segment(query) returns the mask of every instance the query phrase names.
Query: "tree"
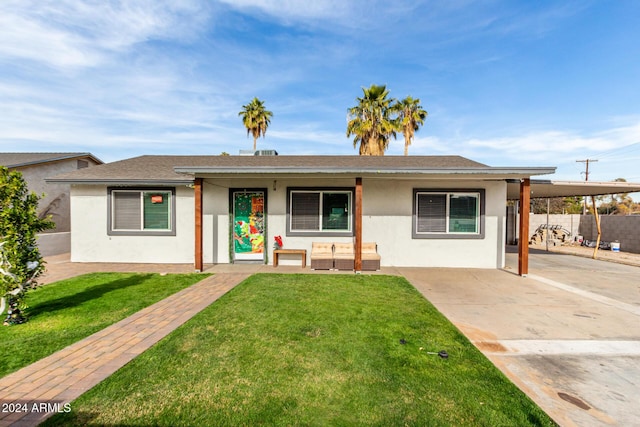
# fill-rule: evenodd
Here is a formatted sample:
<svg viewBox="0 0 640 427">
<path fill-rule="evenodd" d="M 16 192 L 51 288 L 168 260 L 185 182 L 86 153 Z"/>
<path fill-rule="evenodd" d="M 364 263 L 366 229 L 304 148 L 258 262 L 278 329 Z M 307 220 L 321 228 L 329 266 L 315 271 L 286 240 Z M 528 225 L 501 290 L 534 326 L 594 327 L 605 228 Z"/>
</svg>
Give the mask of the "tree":
<svg viewBox="0 0 640 427">
<path fill-rule="evenodd" d="M 396 138 L 396 133 L 399 129 L 398 122 L 394 115 L 393 104 L 396 100 L 388 98 L 389 92 L 384 85 L 372 85 L 368 88 L 362 88 L 364 97 L 357 97 L 358 105 L 348 109 L 347 137 L 354 135 L 353 143 L 355 148 L 358 143 L 360 144 L 359 155 L 383 155 L 388 146 L 390 137 Z"/>
<path fill-rule="evenodd" d="M 48 219 L 39 219 L 37 209 L 39 197 L 34 192 L 28 193 L 27 185 L 20 172 L 10 171 L 5 167 L 0 166 L 0 316 L 7 309 L 7 317 L 3 323 L 6 325 L 22 323 L 26 320 L 22 311 L 25 307 L 24 298 L 26 291 L 37 286 L 37 279 L 44 271 L 44 264 L 36 243 L 36 234 L 47 229 L 54 227 L 54 223 Z"/>
<path fill-rule="evenodd" d="M 411 145 L 415 132 L 423 125 L 428 113 L 421 107 L 419 99 L 414 99 L 410 96 L 408 96 L 394 105 L 394 108 L 398 115 L 398 119 L 402 133 L 403 133 L 405 142 L 404 155 L 408 156 L 408 146 Z"/>
<path fill-rule="evenodd" d="M 532 199 L 531 203 L 532 207 L 532 213 L 537 214 L 543 214 L 547 213 L 547 206 L 549 206 L 549 214 L 578 214 L 582 213 L 583 205 L 582 196 L 577 196 L 575 197 L 557 197 L 549 199 L 549 204 L 547 205 L 547 198 L 540 198 Z"/>
<path fill-rule="evenodd" d="M 242 117 L 243 123 L 247 130 L 247 137 L 250 133 L 253 137 L 253 149 L 255 152 L 257 139 L 261 136 L 264 138 L 272 116 L 274 116 L 272 112 L 265 109 L 264 102 L 260 100 L 255 96 L 249 104 L 243 105 L 242 110 L 237 114 Z"/>
<path fill-rule="evenodd" d="M 600 203 L 598 207 L 598 213 L 608 215 L 627 215 L 635 213 L 638 209 L 637 205 L 629 195 L 629 193 L 619 193 L 617 194 L 613 194 L 609 196 L 601 196 L 596 198 Z M 623 178 L 616 178 L 613 182 L 628 182 Z"/>
</svg>

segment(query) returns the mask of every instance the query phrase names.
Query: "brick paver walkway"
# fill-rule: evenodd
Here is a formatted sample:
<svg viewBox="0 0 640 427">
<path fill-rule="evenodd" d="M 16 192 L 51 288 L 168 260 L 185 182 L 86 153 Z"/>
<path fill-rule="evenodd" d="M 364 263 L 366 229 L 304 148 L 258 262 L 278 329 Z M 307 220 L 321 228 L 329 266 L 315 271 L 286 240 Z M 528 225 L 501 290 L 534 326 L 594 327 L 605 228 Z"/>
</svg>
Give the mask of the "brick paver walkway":
<svg viewBox="0 0 640 427">
<path fill-rule="evenodd" d="M 0 426 L 34 426 L 58 411 L 64 411 L 70 402 L 106 378 L 205 308 L 247 277 L 249 273 L 224 273 L 207 278 L 113 325 L 14 373 L 0 379 Z"/>
</svg>

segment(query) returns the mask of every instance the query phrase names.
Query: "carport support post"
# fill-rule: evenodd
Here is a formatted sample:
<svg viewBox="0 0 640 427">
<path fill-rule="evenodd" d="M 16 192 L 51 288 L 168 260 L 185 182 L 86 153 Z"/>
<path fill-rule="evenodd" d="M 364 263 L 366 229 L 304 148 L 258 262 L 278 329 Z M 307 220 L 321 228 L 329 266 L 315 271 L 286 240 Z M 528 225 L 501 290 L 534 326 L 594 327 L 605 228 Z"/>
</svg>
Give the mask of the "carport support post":
<svg viewBox="0 0 640 427">
<path fill-rule="evenodd" d="M 522 179 L 520 184 L 519 205 L 520 216 L 518 248 L 518 274 L 525 277 L 528 273 L 528 263 L 529 249 L 528 245 L 530 205 L 530 179 L 527 178 Z"/>
<path fill-rule="evenodd" d="M 592 257 L 593 259 L 597 259 L 597 254 L 598 250 L 601 240 L 601 226 L 600 217 L 598 212 L 597 209 L 595 196 L 592 196 L 592 202 L 594 214 L 597 230 L 597 238 Z"/>
<path fill-rule="evenodd" d="M 361 272 L 362 268 L 362 256 L 361 252 L 362 240 L 362 180 L 361 176 L 356 178 L 355 195 L 355 233 L 354 252 L 355 250 L 354 269 L 356 273 Z"/>
<path fill-rule="evenodd" d="M 202 203 L 203 201 L 202 192 L 203 178 L 194 178 L 195 218 L 195 270 L 199 272 L 203 271 L 203 231 L 202 227 L 203 219 Z"/>
</svg>

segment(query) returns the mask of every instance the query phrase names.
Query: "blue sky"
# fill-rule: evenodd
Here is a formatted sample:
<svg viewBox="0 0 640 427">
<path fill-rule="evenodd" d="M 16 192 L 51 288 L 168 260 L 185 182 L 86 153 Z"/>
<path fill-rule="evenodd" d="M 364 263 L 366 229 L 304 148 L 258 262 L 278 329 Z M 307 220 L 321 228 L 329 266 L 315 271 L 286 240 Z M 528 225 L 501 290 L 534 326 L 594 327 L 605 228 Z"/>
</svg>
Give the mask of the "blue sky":
<svg viewBox="0 0 640 427">
<path fill-rule="evenodd" d="M 274 148 L 281 154 L 358 154 L 346 133 L 346 114 L 366 85 L 386 84 L 392 98 L 417 97 L 430 114 L 409 151 L 415 155 L 458 154 L 494 166 L 559 166 L 555 179 L 584 180 L 582 159 L 599 159 L 590 166 L 590 181 L 608 181 L 620 177 L 640 183 L 640 1 L 527 1 L 229 0 L 143 0 L 138 1 L 2 0 L 0 6 L 0 151 L 89 151 L 107 162 L 143 154 L 235 154 L 252 146 L 237 112 L 256 95 L 274 115 L 265 139 L 258 140 L 258 148 Z M 386 153 L 402 154 L 403 142 L 401 134 Z"/>
</svg>

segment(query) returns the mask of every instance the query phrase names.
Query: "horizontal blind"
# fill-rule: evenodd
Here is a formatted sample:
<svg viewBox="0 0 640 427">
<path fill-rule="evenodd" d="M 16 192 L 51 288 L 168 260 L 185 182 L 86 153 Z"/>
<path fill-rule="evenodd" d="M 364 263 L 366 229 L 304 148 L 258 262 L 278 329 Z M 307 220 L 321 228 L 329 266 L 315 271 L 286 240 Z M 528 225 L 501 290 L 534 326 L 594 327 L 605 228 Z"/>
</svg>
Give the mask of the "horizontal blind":
<svg viewBox="0 0 640 427">
<path fill-rule="evenodd" d="M 446 232 L 446 210 L 447 196 L 444 194 L 417 194 L 417 210 L 416 214 L 417 228 L 417 232 L 430 233 L 439 233 Z"/>
<path fill-rule="evenodd" d="M 141 207 L 140 192 L 131 192 L 115 191 L 112 193 L 113 199 L 113 230 L 141 230 Z"/>
<path fill-rule="evenodd" d="M 319 230 L 320 223 L 319 219 L 320 211 L 320 193 L 304 192 L 291 192 L 291 210 L 290 214 L 291 220 L 291 230 Z"/>
</svg>

